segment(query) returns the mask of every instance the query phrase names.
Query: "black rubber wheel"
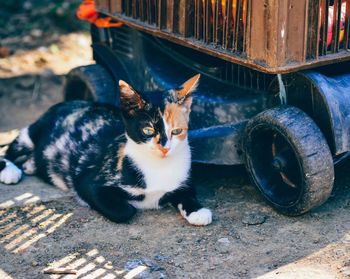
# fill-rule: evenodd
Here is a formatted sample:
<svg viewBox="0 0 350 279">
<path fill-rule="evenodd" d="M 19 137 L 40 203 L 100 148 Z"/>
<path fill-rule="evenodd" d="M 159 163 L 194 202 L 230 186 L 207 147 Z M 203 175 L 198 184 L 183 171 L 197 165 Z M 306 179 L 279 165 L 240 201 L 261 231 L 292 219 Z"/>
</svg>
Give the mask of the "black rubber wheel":
<svg viewBox="0 0 350 279">
<path fill-rule="evenodd" d="M 267 200 L 277 211 L 290 216 L 300 215 L 325 202 L 331 194 L 334 181 L 334 169 L 332 156 L 328 145 L 321 131 L 308 115 L 296 107 L 280 106 L 260 113 L 249 121 L 245 130 L 243 145 L 246 167 L 253 182 Z"/>
<path fill-rule="evenodd" d="M 83 66 L 72 69 L 67 75 L 63 91 L 65 101 L 74 100 L 86 100 L 99 102 L 103 103 L 116 104 L 117 88 L 114 80 L 107 70 L 100 65 L 96 64 L 91 65 Z"/>
</svg>

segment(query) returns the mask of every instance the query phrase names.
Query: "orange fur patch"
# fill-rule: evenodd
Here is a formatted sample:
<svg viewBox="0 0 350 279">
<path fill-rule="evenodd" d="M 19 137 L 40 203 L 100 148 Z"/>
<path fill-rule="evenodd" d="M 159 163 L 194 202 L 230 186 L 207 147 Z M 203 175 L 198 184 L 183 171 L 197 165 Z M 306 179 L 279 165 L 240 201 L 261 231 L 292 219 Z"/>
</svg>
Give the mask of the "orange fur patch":
<svg viewBox="0 0 350 279">
<path fill-rule="evenodd" d="M 159 149 L 159 151 L 160 151 L 164 154 L 163 152 L 164 148 L 162 146 L 159 142 L 160 136 L 161 135 L 157 134 L 158 135 L 152 138 L 152 142 L 155 147 Z"/>
<path fill-rule="evenodd" d="M 177 90 L 178 96 L 178 98 L 181 99 L 183 98 L 190 93 L 195 90 L 198 84 L 199 78 L 200 78 L 200 74 L 198 74 L 188 80 L 182 85 L 182 90 L 181 88 L 178 92 Z"/>
<path fill-rule="evenodd" d="M 156 145 L 158 144 L 160 137 L 160 136 L 158 133 L 156 136 L 152 138 L 153 144 Z"/>
<path fill-rule="evenodd" d="M 183 140 L 185 139 L 187 135 L 189 116 L 189 112 L 185 111 L 184 111 L 183 107 L 177 104 L 173 103 L 170 103 L 166 105 L 164 113 L 164 118 L 169 128 L 169 131 L 165 131 L 168 133 L 166 134 L 170 134 L 172 129 L 179 128 L 183 129 L 183 131 L 179 136 L 178 134 L 178 139 Z"/>
<path fill-rule="evenodd" d="M 123 161 L 125 157 L 125 144 L 121 144 L 119 147 L 117 156 L 118 156 L 117 166 L 117 170 L 120 171 L 122 169 Z"/>
</svg>

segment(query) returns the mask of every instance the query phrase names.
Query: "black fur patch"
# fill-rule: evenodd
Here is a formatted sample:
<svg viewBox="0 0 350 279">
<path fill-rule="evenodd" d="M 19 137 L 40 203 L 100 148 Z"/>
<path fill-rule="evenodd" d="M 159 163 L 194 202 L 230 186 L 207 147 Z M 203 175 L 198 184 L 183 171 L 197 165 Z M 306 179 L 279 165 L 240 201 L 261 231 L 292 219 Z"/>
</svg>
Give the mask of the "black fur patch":
<svg viewBox="0 0 350 279">
<path fill-rule="evenodd" d="M 4 161 L 0 161 L 0 171 L 2 171 L 6 166 L 6 162 Z"/>
</svg>

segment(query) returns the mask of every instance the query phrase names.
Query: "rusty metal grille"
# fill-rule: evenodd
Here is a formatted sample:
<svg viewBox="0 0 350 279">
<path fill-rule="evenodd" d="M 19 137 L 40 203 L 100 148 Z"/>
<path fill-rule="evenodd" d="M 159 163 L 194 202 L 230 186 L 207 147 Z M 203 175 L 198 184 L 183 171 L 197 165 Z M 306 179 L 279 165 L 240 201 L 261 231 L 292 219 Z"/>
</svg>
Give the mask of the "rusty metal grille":
<svg viewBox="0 0 350 279">
<path fill-rule="evenodd" d="M 333 53 L 337 53 L 343 50 L 349 50 L 350 48 L 349 20 L 350 16 L 350 0 L 319 0 L 317 1 L 310 1 L 309 12 L 308 44 L 307 58 L 319 58 L 317 57 Z"/>
<path fill-rule="evenodd" d="M 193 37 L 206 43 L 212 44 L 216 47 L 221 47 L 222 49 L 243 52 L 245 51 L 244 37 L 246 25 L 245 24 L 246 20 L 247 0 L 239 1 L 226 1 L 194 0 L 194 24 Z M 192 36 L 191 32 L 188 32 L 187 36 Z"/>
<path fill-rule="evenodd" d="M 110 15 L 134 27 L 152 34 L 205 52 L 223 59 L 270 73 L 287 72 L 315 65 L 320 65 L 337 61 L 350 59 L 350 0 L 96 0 L 98 8 L 102 13 Z"/>
<path fill-rule="evenodd" d="M 244 37 L 246 25 L 245 26 L 247 11 L 247 0 L 222 1 L 206 0 L 195 0 L 191 1 L 185 0 L 139 0 L 119 0 L 115 1 L 98 1 L 99 7 L 108 12 L 115 14 L 120 14 L 149 25 L 169 33 L 179 34 L 186 38 L 191 37 L 208 44 L 212 44 L 216 47 L 229 50 L 243 52 L 244 50 Z"/>
</svg>

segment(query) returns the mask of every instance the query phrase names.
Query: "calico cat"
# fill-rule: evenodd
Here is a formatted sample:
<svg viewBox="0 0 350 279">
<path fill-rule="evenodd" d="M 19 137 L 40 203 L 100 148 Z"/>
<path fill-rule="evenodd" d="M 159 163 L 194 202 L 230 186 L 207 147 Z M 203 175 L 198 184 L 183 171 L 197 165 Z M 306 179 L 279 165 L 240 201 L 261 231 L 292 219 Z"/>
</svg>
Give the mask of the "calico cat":
<svg viewBox="0 0 350 279">
<path fill-rule="evenodd" d="M 190 110 L 192 100 L 191 93 L 196 89 L 200 75 L 196 75 L 187 81 L 178 89 L 173 89 L 157 94 L 140 94 L 124 81 L 119 80 L 121 108 L 87 101 L 74 101 L 58 104 L 49 109 L 45 114 L 29 127 L 22 129 L 19 135 L 9 147 L 3 160 L 0 164 L 0 181 L 6 184 L 15 184 L 21 179 L 22 173 L 20 166 L 27 175 L 34 174 L 65 191 L 73 187 L 80 198 L 92 208 L 110 220 L 116 222 L 124 222 L 130 219 L 138 209 L 150 209 L 159 208 L 169 203 L 178 208 L 182 216 L 192 225 L 209 225 L 212 220 L 212 214 L 210 210 L 202 207 L 196 198 L 195 190 L 188 182 L 191 163 L 191 154 L 187 135 Z"/>
</svg>

